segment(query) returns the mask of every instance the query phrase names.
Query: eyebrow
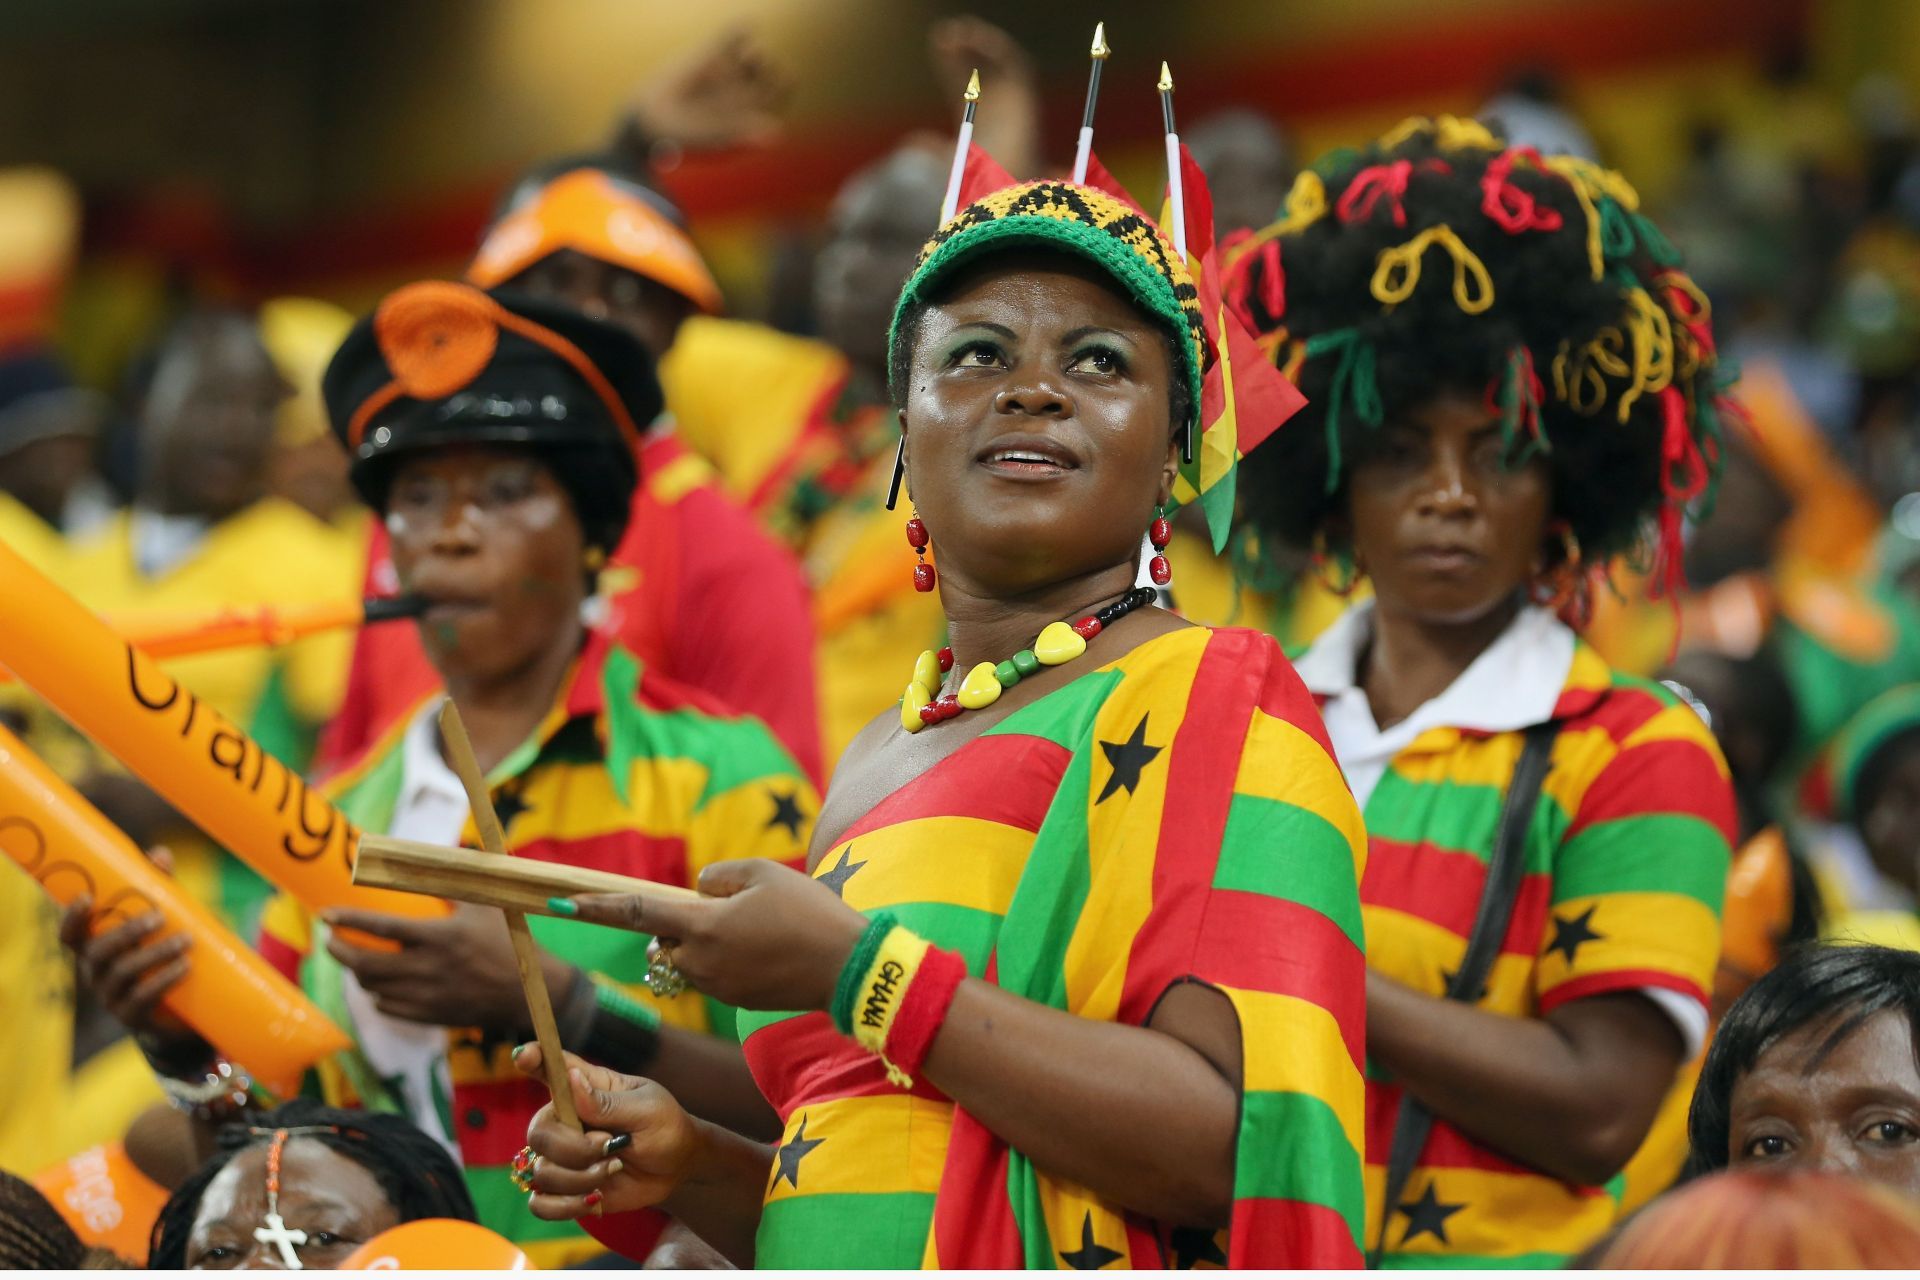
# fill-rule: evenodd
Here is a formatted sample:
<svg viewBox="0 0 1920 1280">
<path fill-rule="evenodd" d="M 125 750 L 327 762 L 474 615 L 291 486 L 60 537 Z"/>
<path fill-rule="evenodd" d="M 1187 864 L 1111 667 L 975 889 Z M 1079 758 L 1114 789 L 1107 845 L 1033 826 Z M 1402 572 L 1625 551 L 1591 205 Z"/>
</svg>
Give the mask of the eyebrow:
<svg viewBox="0 0 1920 1280">
<path fill-rule="evenodd" d="M 1064 335 L 1061 340 L 1063 345 L 1069 345 L 1089 336 L 1098 335 L 1115 338 L 1131 344 L 1132 339 L 1123 332 L 1110 327 L 1094 325 L 1086 325 L 1078 327 Z"/>
<path fill-rule="evenodd" d="M 994 322 L 983 320 L 957 322 L 954 327 L 956 332 L 963 330 L 984 330 L 1010 340 L 1016 339 L 1018 335 L 1011 328 Z"/>
</svg>

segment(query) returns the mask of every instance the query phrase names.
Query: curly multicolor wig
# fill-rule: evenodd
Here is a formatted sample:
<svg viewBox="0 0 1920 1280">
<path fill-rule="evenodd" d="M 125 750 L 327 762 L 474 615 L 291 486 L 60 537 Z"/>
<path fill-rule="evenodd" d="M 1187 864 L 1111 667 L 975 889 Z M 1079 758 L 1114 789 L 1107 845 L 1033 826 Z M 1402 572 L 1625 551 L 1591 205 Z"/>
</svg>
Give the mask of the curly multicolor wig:
<svg viewBox="0 0 1920 1280">
<path fill-rule="evenodd" d="M 1691 1183 L 1654 1202 L 1586 1252 L 1572 1265 L 1584 1269 L 1844 1270 L 1920 1267 L 1920 1208 L 1889 1188 L 1839 1175 L 1806 1170 L 1782 1172 L 1753 1170 L 1720 1173 Z"/>
<path fill-rule="evenodd" d="M 1481 397 L 1503 417 L 1512 462 L 1543 454 L 1551 472 L 1553 516 L 1568 526 L 1587 566 L 1630 552 L 1663 589 L 1679 585 L 1682 516 L 1711 500 L 1725 411 L 1707 300 L 1681 268 L 1676 250 L 1638 208 L 1638 195 L 1620 175 L 1578 158 L 1507 146 L 1476 122 L 1411 119 L 1363 150 L 1335 152 L 1299 176 L 1280 221 L 1228 247 L 1228 297 L 1265 348 L 1308 397 L 1308 407 L 1245 463 L 1244 510 L 1260 534 L 1306 548 L 1322 537 L 1337 552 L 1349 468 L 1367 452 L 1380 424 L 1443 392 Z"/>
</svg>

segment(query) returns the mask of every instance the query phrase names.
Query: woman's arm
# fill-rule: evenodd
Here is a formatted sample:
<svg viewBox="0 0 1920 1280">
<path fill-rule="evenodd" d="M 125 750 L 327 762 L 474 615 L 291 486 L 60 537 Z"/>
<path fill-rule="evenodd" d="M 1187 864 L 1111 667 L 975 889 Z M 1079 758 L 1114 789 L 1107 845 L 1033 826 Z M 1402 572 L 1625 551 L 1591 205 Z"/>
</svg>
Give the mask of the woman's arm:
<svg viewBox="0 0 1920 1280">
<path fill-rule="evenodd" d="M 1601 1184 L 1618 1172 L 1639 1147 L 1681 1063 L 1683 1044 L 1672 1019 L 1643 994 L 1622 992 L 1569 1001 L 1539 1018 L 1516 1018 L 1424 994 L 1372 971 L 1367 974 L 1368 1056 L 1389 1069 L 1408 1090 L 1436 1114 L 1475 1139 L 1560 1178 L 1588 1187 Z"/>
<path fill-rule="evenodd" d="M 1097 1022 L 1036 1004 L 971 978 L 960 986 L 925 1067 L 930 1080 L 1038 1166 L 1151 1218 L 1179 1225 L 1224 1225 L 1231 1209 L 1238 1110 L 1239 1026 L 1227 999 L 1197 984 L 1174 987 L 1146 1027 Z M 743 1008 L 826 1009 L 840 974 L 868 922 L 823 885 L 768 861 L 732 861 L 707 867 L 700 887 L 711 899 L 693 902 L 618 896 L 578 899 L 579 918 L 657 935 L 671 942 L 675 962 L 695 988 Z"/>
<path fill-rule="evenodd" d="M 1146 1028 L 1095 1021 L 1036 1004 L 978 979 L 968 979 L 960 986 L 924 1067 L 929 1080 L 1038 1168 L 1157 1221 L 1176 1226 L 1223 1227 L 1231 1218 L 1239 1105 L 1239 1027 L 1232 1006 L 1223 995 L 1195 983 L 1180 984 L 1165 995 Z"/>
</svg>

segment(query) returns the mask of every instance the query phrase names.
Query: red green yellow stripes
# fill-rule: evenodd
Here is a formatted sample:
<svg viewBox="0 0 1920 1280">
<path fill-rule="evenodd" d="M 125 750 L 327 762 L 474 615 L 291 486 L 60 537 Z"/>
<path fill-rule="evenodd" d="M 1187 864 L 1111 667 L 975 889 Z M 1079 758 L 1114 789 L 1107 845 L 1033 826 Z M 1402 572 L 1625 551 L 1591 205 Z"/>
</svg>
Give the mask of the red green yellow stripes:
<svg viewBox="0 0 1920 1280">
<path fill-rule="evenodd" d="M 778 1157 L 759 1243 L 761 1265 L 835 1266 L 850 1261 L 847 1240 L 862 1239 L 861 1266 L 1066 1266 L 1090 1259 L 1145 1267 L 1229 1257 L 1243 1266 L 1358 1265 L 1362 1212 L 1364 977 L 1358 875 L 1366 855 L 1358 816 L 1309 699 L 1271 639 L 1248 632 L 1191 630 L 1163 637 L 1027 706 L 874 808 L 813 869 L 850 904 L 868 913 L 886 909 L 937 946 L 961 950 L 972 972 L 1033 1000 L 1086 1017 L 1142 1023 L 1170 984 L 1195 978 L 1225 991 L 1242 1022 L 1244 1092 L 1232 1231 L 1172 1233 L 1046 1176 L 921 1081 L 908 1094 L 819 1015 L 743 1014 L 749 1065 L 784 1117 L 786 1158 L 801 1161 L 798 1187 L 780 1178 Z M 935 1175 L 901 1180 L 925 1155 L 904 1145 L 938 1127 L 946 1150 Z M 911 1249 L 893 1232 L 876 1244 L 870 1218 L 919 1229 Z M 857 1123 L 874 1136 L 864 1143 L 820 1140 Z M 930 1226 L 913 1199 L 933 1193 Z M 927 1119 L 929 1106 L 943 1109 L 948 1126 Z"/>
<path fill-rule="evenodd" d="M 1654 684 L 1614 679 L 1590 649 L 1580 645 L 1557 705 L 1561 722 L 1549 774 L 1526 838 L 1526 867 L 1511 920 L 1479 1003 L 1510 1016 L 1541 1016 L 1571 999 L 1649 988 L 1675 992 L 1703 1005 L 1718 951 L 1718 922 L 1735 813 L 1725 767 L 1708 731 L 1691 709 Z M 1446 729 L 1425 732 L 1395 758 L 1366 804 L 1370 857 L 1361 886 L 1369 965 L 1420 990 L 1439 995 L 1458 964 L 1477 909 L 1508 779 L 1519 757 L 1522 736 Z M 1556 1265 L 1611 1225 L 1614 1201 L 1600 1188 L 1573 1187 L 1509 1160 L 1441 1121 L 1387 1226 L 1385 1265 Z M 1382 1170 L 1401 1093 L 1389 1079 L 1368 1081 L 1369 1241 L 1381 1227 Z"/>
</svg>

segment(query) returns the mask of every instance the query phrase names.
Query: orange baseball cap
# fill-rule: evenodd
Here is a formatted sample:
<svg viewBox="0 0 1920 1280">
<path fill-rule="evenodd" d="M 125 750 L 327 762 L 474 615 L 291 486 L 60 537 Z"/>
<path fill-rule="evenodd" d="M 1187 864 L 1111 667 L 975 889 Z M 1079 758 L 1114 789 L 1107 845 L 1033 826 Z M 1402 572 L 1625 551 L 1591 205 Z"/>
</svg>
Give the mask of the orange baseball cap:
<svg viewBox="0 0 1920 1280">
<path fill-rule="evenodd" d="M 566 248 L 631 271 L 677 292 L 708 314 L 718 314 L 723 304 L 719 288 L 689 236 L 635 184 L 625 182 L 598 169 L 582 167 L 562 174 L 538 189 L 492 227 L 467 271 L 468 281 L 485 289 L 498 286 L 554 253 Z"/>
</svg>

